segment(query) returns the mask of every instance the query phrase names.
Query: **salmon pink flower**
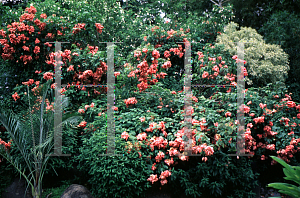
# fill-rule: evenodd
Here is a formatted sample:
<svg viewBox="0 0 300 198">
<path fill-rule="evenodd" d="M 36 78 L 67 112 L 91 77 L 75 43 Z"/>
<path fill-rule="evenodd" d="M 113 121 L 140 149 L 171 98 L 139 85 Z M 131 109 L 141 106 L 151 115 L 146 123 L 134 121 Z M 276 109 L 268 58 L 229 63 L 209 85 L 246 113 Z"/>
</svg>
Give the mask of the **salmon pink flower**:
<svg viewBox="0 0 300 198">
<path fill-rule="evenodd" d="M 156 169 L 155 165 L 157 164 L 155 163 L 153 164 L 151 169 L 154 171 Z"/>
<path fill-rule="evenodd" d="M 36 37 L 35 44 L 41 43 L 39 42 L 41 41 L 37 38 Z"/>
<path fill-rule="evenodd" d="M 172 63 L 171 65 L 171 61 L 168 61 L 164 63 L 162 67 L 162 68 L 166 69 L 171 67 Z"/>
<path fill-rule="evenodd" d="M 141 122 L 144 122 L 145 121 L 145 117 L 140 117 L 142 118 L 139 118 Z"/>
<path fill-rule="evenodd" d="M 137 135 L 137 140 L 143 141 L 141 140 L 146 140 L 147 136 L 148 135 L 144 132 L 142 133 Z"/>
<path fill-rule="evenodd" d="M 15 101 L 20 98 L 18 94 L 17 93 L 16 91 L 12 96 Z"/>
<path fill-rule="evenodd" d="M 254 118 L 253 120 L 255 123 L 256 124 L 264 123 L 264 118 L 265 118 L 263 115 L 262 117 Z"/>
<path fill-rule="evenodd" d="M 40 18 L 47 19 L 47 15 L 43 13 L 40 15 Z"/>
<path fill-rule="evenodd" d="M 74 65 L 70 65 L 67 69 L 67 72 L 74 71 Z"/>
<path fill-rule="evenodd" d="M 25 46 L 22 47 L 24 51 L 29 51 L 29 47 Z"/>
<path fill-rule="evenodd" d="M 266 149 L 271 150 L 275 150 L 275 145 L 273 144 L 269 145 L 267 145 Z"/>
<path fill-rule="evenodd" d="M 229 116 L 230 118 L 231 114 L 230 112 L 226 112 L 225 115 L 227 118 Z"/>
<path fill-rule="evenodd" d="M 82 128 L 86 127 L 87 122 L 85 121 L 83 121 L 77 126 Z"/>
<path fill-rule="evenodd" d="M 212 69 L 214 71 L 219 72 L 219 68 L 216 64 Z"/>
<path fill-rule="evenodd" d="M 39 46 L 35 46 L 34 51 L 32 51 L 36 54 L 40 53 L 40 47 Z"/>
<path fill-rule="evenodd" d="M 95 23 L 96 29 L 97 32 L 101 34 L 102 33 L 102 29 L 105 28 L 99 23 Z"/>
<path fill-rule="evenodd" d="M 125 131 L 121 134 L 121 138 L 126 139 L 127 142 L 128 137 L 130 137 L 128 133 Z"/>
<path fill-rule="evenodd" d="M 181 156 L 180 157 L 179 156 L 180 160 L 184 161 L 188 161 L 189 157 L 187 156 L 183 156 L 185 155 Z"/>
<path fill-rule="evenodd" d="M 202 78 L 207 78 L 209 75 L 209 73 L 205 71 L 204 71 L 202 75 Z"/>
<path fill-rule="evenodd" d="M 152 52 L 152 56 L 156 59 L 158 59 L 160 56 L 159 52 L 157 50 L 153 50 Z"/>
<path fill-rule="evenodd" d="M 129 98 L 124 100 L 125 103 L 128 108 L 128 105 L 132 104 L 136 104 L 137 102 L 136 98 L 134 96 L 133 98 Z"/>
<path fill-rule="evenodd" d="M 30 14 L 35 14 L 37 11 L 35 7 L 33 6 L 29 6 L 31 7 L 28 7 L 24 10 L 26 11 Z"/>
<path fill-rule="evenodd" d="M 148 49 L 147 48 L 143 48 L 142 51 L 142 52 L 146 54 L 148 51 Z"/>
<path fill-rule="evenodd" d="M 169 159 L 166 159 L 164 162 L 169 166 L 173 164 L 174 163 L 173 158 Z"/>
<path fill-rule="evenodd" d="M 235 60 L 237 59 L 237 55 L 235 55 L 231 58 Z"/>
<path fill-rule="evenodd" d="M 153 184 L 154 182 L 158 181 L 157 175 L 155 174 L 156 175 L 151 174 L 149 178 L 146 180 L 149 181 Z"/>
<path fill-rule="evenodd" d="M 291 101 L 287 101 L 287 106 L 290 108 L 296 107 L 296 106 L 295 102 Z"/>
<path fill-rule="evenodd" d="M 209 146 L 208 145 L 205 149 L 205 153 L 207 157 L 208 156 L 213 155 L 214 151 L 213 147 Z"/>
<path fill-rule="evenodd" d="M 80 109 L 79 108 L 78 113 L 85 113 L 84 109 Z"/>
<path fill-rule="evenodd" d="M 250 112 L 250 108 L 248 106 L 244 105 L 244 111 L 245 113 L 249 113 Z"/>
<path fill-rule="evenodd" d="M 260 103 L 259 105 L 261 109 L 263 109 L 268 105 Z"/>
<path fill-rule="evenodd" d="M 253 124 L 251 123 L 249 123 L 248 122 L 247 127 L 252 128 L 253 126 Z"/>
<path fill-rule="evenodd" d="M 165 154 L 161 151 L 159 151 L 159 152 L 155 158 L 156 162 L 160 162 L 165 156 Z"/>
<path fill-rule="evenodd" d="M 49 80 L 53 79 L 53 73 L 51 72 L 46 72 L 45 74 L 44 72 L 43 78 L 48 81 Z"/>
<path fill-rule="evenodd" d="M 114 72 L 114 76 L 116 77 L 120 75 L 120 72 Z"/>
<path fill-rule="evenodd" d="M 169 51 L 167 49 L 164 53 L 164 57 L 167 58 L 169 58 L 171 55 Z"/>
</svg>

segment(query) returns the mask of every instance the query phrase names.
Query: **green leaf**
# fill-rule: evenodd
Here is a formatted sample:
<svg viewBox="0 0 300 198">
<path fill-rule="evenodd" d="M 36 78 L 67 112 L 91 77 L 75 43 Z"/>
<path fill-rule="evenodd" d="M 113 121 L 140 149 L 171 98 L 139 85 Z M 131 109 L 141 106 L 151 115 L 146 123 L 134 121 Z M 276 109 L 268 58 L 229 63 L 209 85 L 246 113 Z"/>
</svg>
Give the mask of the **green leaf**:
<svg viewBox="0 0 300 198">
<path fill-rule="evenodd" d="M 269 186 L 267 187 L 271 187 L 279 190 L 280 193 L 286 194 L 288 195 L 297 198 L 295 197 L 300 197 L 300 191 L 299 187 L 297 187 L 293 185 L 285 183 L 272 183 L 267 185 Z"/>
</svg>

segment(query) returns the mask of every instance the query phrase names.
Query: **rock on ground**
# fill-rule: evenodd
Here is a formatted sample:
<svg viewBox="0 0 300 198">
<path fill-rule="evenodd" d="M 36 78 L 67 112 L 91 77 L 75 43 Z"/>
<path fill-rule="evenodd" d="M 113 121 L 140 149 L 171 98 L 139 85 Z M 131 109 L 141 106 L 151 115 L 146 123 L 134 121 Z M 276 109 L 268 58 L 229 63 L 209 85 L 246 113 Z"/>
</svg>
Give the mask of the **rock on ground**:
<svg viewBox="0 0 300 198">
<path fill-rule="evenodd" d="M 64 192 L 61 197 L 62 198 L 94 198 L 91 194 L 87 188 L 81 185 L 75 184 L 73 184 L 69 186 Z"/>
</svg>

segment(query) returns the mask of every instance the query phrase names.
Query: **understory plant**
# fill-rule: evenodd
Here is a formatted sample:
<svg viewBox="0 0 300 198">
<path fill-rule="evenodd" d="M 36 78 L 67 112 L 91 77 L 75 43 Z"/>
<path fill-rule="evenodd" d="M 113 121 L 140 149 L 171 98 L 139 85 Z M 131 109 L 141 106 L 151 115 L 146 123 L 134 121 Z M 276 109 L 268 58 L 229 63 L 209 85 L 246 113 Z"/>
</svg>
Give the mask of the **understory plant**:
<svg viewBox="0 0 300 198">
<path fill-rule="evenodd" d="M 42 194 L 42 182 L 45 170 L 46 167 L 53 147 L 53 140 L 54 136 L 53 129 L 53 117 L 54 119 L 53 109 L 45 108 L 45 102 L 50 83 L 50 81 L 42 86 L 43 97 L 39 99 L 41 103 L 40 107 L 32 110 L 31 103 L 30 93 L 28 88 L 29 118 L 30 122 L 22 116 L 18 115 L 9 109 L 1 109 L 0 116 L 0 121 L 4 126 L 8 132 L 12 140 L 12 144 L 11 142 L 1 145 L 0 150 L 2 156 L 20 173 L 20 177 L 22 176 L 26 179 L 27 185 L 31 187 L 32 196 L 35 198 L 41 198 Z M 8 151 L 11 144 L 16 147 L 21 154 L 25 163 L 25 167 L 20 164 L 18 159 Z M 60 125 L 70 122 L 75 122 L 81 117 L 71 113 L 63 116 L 63 121 Z M 63 96 L 62 103 L 63 109 L 68 103 L 68 99 Z"/>
<path fill-rule="evenodd" d="M 284 166 L 283 171 L 286 177 L 284 177 L 284 179 L 292 181 L 300 185 L 300 167 L 298 166 L 292 166 L 288 165 L 285 161 L 275 156 L 270 156 L 271 158 L 279 163 L 283 166 Z M 268 186 L 279 190 L 279 192 L 293 197 L 294 198 L 300 197 L 300 187 L 287 183 L 269 183 Z M 276 198 L 278 197 L 274 197 L 272 198 Z"/>
</svg>

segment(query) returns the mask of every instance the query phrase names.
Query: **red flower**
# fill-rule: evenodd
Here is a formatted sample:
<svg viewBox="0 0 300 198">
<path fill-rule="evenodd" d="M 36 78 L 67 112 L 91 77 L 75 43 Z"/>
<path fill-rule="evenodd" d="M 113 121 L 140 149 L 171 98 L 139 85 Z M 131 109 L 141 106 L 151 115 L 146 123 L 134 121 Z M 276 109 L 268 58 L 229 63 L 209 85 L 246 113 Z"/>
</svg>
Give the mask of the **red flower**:
<svg viewBox="0 0 300 198">
<path fill-rule="evenodd" d="M 25 46 L 24 46 L 21 48 L 25 51 L 29 51 L 29 47 Z"/>
<path fill-rule="evenodd" d="M 35 44 L 41 43 L 39 42 L 41 41 L 37 38 L 36 37 Z"/>
<path fill-rule="evenodd" d="M 43 13 L 43 14 L 40 15 L 40 18 L 46 19 L 47 17 L 47 15 Z"/>
<path fill-rule="evenodd" d="M 295 102 L 291 101 L 287 101 L 287 106 L 290 108 L 296 107 L 296 106 Z"/>
<path fill-rule="evenodd" d="M 97 32 L 101 34 L 102 33 L 102 29 L 105 28 L 99 23 L 95 23 L 96 28 Z"/>
<path fill-rule="evenodd" d="M 31 85 L 35 82 L 34 81 L 33 79 L 29 79 L 29 81 L 27 82 L 22 82 L 22 84 L 30 86 Z"/>
<path fill-rule="evenodd" d="M 2 28 L 0 31 L 0 35 L 4 38 L 6 37 L 6 30 L 5 32 Z"/>
<path fill-rule="evenodd" d="M 170 52 L 166 50 L 164 53 L 164 57 L 167 58 L 169 58 L 171 56 Z"/>
<path fill-rule="evenodd" d="M 227 118 L 229 116 L 230 118 L 231 114 L 230 112 L 226 112 L 225 115 Z"/>
<path fill-rule="evenodd" d="M 83 29 L 85 30 L 85 23 L 78 23 L 77 25 L 76 23 L 73 29 L 73 32 L 71 33 L 75 34 L 79 32 Z"/>
<path fill-rule="evenodd" d="M 162 67 L 162 68 L 166 69 L 171 67 L 172 63 L 171 65 L 171 61 L 168 61 L 164 63 Z"/>
<path fill-rule="evenodd" d="M 33 21 L 33 20 L 35 16 L 34 14 L 25 13 L 22 15 L 21 16 L 19 20 L 21 22 L 23 22 L 25 20 L 29 21 Z"/>
<path fill-rule="evenodd" d="M 114 72 L 114 76 L 116 77 L 120 75 L 120 72 Z"/>
<path fill-rule="evenodd" d="M 19 57 L 21 58 L 19 59 L 23 60 L 23 61 L 25 65 L 32 60 L 32 57 L 29 55 L 23 55 Z"/>
<path fill-rule="evenodd" d="M 58 30 L 57 31 L 57 35 L 63 35 L 63 33 Z"/>
<path fill-rule="evenodd" d="M 40 53 L 40 47 L 39 46 L 35 46 L 34 51 L 32 51 L 36 54 Z"/>
<path fill-rule="evenodd" d="M 202 78 L 207 78 L 209 75 L 209 73 L 205 71 L 204 71 L 202 75 Z"/>
<path fill-rule="evenodd" d="M 52 44 L 50 44 L 47 42 L 44 44 L 48 47 L 52 47 Z"/>
<path fill-rule="evenodd" d="M 54 35 L 52 33 L 48 33 L 45 38 L 54 38 Z"/>
<path fill-rule="evenodd" d="M 77 126 L 82 128 L 86 127 L 87 122 L 85 121 L 83 121 Z"/>
<path fill-rule="evenodd" d="M 121 138 L 126 139 L 127 142 L 128 137 L 130 137 L 128 133 L 124 131 L 121 135 Z"/>
<path fill-rule="evenodd" d="M 46 72 L 45 74 L 44 72 L 43 78 L 48 81 L 49 80 L 53 79 L 53 73 L 51 72 Z"/>
<path fill-rule="evenodd" d="M 153 50 L 152 52 L 152 56 L 156 59 L 158 59 L 160 56 L 159 52 L 157 50 Z"/>
<path fill-rule="evenodd" d="M 17 93 L 16 91 L 12 96 L 15 101 L 20 98 L 18 94 Z"/>
<path fill-rule="evenodd" d="M 35 7 L 34 6 L 30 6 L 28 9 L 28 7 L 24 10 L 26 11 L 30 14 L 35 14 L 37 11 Z"/>
<path fill-rule="evenodd" d="M 263 109 L 268 105 L 260 103 L 259 105 L 261 109 Z"/>
</svg>

